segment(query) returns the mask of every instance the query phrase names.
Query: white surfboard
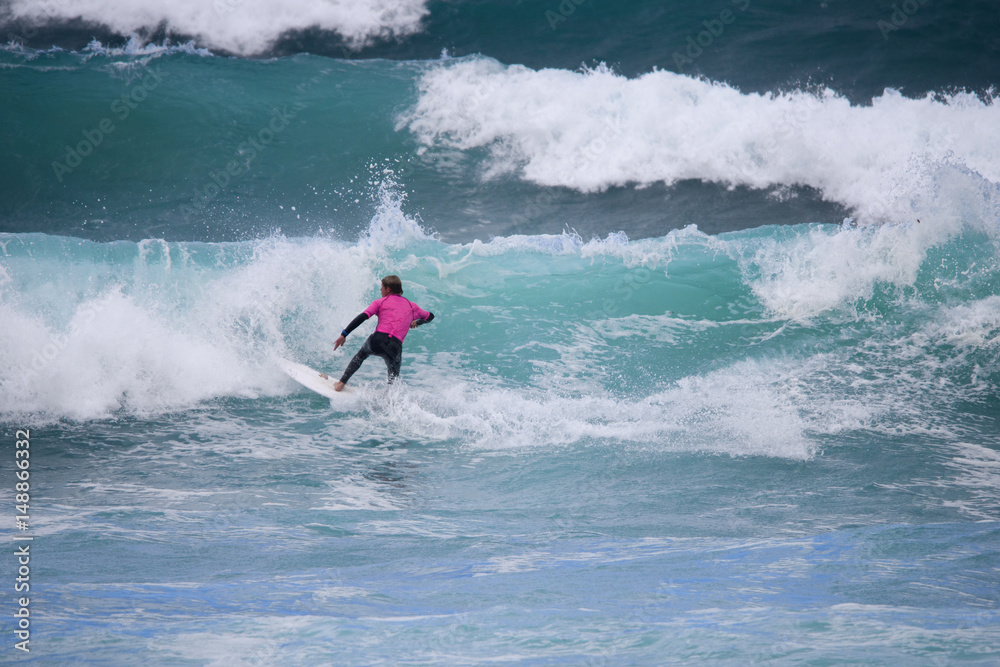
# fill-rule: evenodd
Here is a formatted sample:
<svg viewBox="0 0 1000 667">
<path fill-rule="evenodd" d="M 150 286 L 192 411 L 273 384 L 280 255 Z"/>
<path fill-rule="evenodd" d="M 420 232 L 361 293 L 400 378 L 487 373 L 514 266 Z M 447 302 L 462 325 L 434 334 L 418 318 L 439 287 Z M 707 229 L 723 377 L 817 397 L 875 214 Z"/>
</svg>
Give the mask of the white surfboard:
<svg viewBox="0 0 1000 667">
<path fill-rule="evenodd" d="M 336 380 L 331 377 L 324 378 L 322 373 L 305 365 L 278 357 L 277 361 L 282 370 L 290 377 L 303 386 L 319 394 L 332 399 L 337 399 L 353 392 L 347 386 L 340 392 L 335 391 L 334 387 Z"/>
</svg>

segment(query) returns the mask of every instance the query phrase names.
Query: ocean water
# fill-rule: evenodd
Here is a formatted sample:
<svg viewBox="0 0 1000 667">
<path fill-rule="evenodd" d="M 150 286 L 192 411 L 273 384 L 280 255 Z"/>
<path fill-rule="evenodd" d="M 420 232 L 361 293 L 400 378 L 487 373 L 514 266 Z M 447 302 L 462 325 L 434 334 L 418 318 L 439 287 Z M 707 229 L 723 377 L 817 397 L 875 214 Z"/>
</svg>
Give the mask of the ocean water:
<svg viewBox="0 0 1000 667">
<path fill-rule="evenodd" d="M 359 2 L 231 0 L 173 2 L 8 0 L 0 6 L 0 374 L 1 500 L 5 508 L 3 663 L 118 665 L 997 665 L 1000 659 L 1000 112 L 993 87 L 1000 76 L 1000 16 L 992 3 L 726 2 Z M 351 381 L 356 391 L 331 401 L 296 385 L 275 364 L 283 356 L 338 375 L 373 325 L 368 322 L 335 353 L 332 340 L 374 297 L 385 274 L 401 275 L 406 296 L 437 315 L 406 338 L 401 382 L 387 387 L 381 361 L 371 358 Z"/>
</svg>

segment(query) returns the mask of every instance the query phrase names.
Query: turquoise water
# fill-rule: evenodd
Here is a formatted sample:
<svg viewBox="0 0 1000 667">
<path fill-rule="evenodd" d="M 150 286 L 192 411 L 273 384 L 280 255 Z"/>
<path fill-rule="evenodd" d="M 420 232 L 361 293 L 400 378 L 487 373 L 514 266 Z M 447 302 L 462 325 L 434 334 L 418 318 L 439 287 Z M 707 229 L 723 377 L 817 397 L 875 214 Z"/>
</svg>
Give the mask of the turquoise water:
<svg viewBox="0 0 1000 667">
<path fill-rule="evenodd" d="M 997 274 L 991 237 L 968 231 L 879 268 L 880 254 L 915 241 L 916 227 L 797 226 L 707 236 L 692 229 L 645 241 L 534 236 L 452 246 L 421 234 L 389 201 L 382 225 L 354 244 L 318 237 L 238 243 L 96 243 L 42 235 L 5 235 L 7 378 L 2 390 L 10 424 L 30 424 L 36 464 L 39 652 L 48 661 L 126 662 L 135 650 L 162 664 L 466 664 L 496 659 L 535 664 L 656 664 L 697 658 L 723 664 L 838 662 L 934 664 L 957 658 L 987 665 L 996 658 L 996 490 Z M 403 385 L 387 390 L 379 364 L 368 363 L 355 378 L 359 392 L 333 402 L 296 387 L 270 361 L 282 354 L 337 373 L 349 358 L 329 343 L 374 292 L 378 275 L 405 266 L 407 295 L 441 318 L 407 337 Z M 842 277 L 853 293 L 821 309 L 809 278 L 817 273 Z M 915 271 L 912 284 L 860 279 L 855 267 L 898 271 L 909 262 Z"/>
<path fill-rule="evenodd" d="M 991 665 L 1000 662 L 998 464 L 1000 460 L 1000 144 L 990 7 L 915 4 L 897 31 L 879 32 L 894 8 L 581 3 L 553 28 L 545 4 L 395 2 L 391 12 L 329 14 L 323 3 L 300 3 L 301 16 L 247 0 L 196 13 L 181 5 L 147 6 L 156 23 L 130 4 L 84 8 L 83 23 L 26 1 L 6 5 L 5 30 L 19 37 L 0 52 L 0 371 L 1 499 L 15 516 L 15 432 L 30 428 L 30 529 L 4 524 L 9 546 L 31 536 L 31 653 L 15 649 L 11 623 L 0 657 L 43 664 L 268 665 L 664 665 Z M 332 401 L 296 386 L 276 366 L 283 356 L 338 375 L 374 324 L 366 323 L 335 353 L 332 342 L 392 272 L 402 276 L 406 296 L 437 316 L 406 339 L 401 383 L 387 388 L 381 361 L 371 358 L 351 381 L 356 391 Z M 690 68 L 676 66 L 673 53 L 725 8 L 739 13 Z M 9 551 L 0 573 L 13 583 L 19 563 Z M 2 604 L 11 619 L 20 605 L 10 592 Z"/>
</svg>

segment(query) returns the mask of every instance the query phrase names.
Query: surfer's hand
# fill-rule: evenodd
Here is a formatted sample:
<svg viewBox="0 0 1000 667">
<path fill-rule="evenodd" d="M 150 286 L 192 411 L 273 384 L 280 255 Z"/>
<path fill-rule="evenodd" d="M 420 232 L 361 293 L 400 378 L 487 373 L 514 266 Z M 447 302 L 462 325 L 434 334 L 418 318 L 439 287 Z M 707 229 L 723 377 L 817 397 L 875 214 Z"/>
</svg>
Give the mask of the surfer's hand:
<svg viewBox="0 0 1000 667">
<path fill-rule="evenodd" d="M 346 341 L 346 337 L 342 335 L 335 340 L 334 345 L 334 352 L 340 347 L 344 345 Z"/>
<path fill-rule="evenodd" d="M 420 324 L 418 320 L 412 320 L 409 326 L 410 329 L 415 329 Z"/>
</svg>

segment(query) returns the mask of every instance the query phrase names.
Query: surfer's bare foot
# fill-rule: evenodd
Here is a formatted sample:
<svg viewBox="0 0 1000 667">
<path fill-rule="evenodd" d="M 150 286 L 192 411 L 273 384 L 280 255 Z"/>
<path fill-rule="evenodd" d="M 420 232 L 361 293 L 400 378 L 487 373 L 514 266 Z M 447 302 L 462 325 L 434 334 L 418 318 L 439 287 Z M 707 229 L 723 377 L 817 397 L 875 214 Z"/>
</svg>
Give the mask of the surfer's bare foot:
<svg viewBox="0 0 1000 667">
<path fill-rule="evenodd" d="M 334 386 L 335 391 L 339 392 L 345 387 L 345 383 L 343 382 L 337 381 Z"/>
</svg>

